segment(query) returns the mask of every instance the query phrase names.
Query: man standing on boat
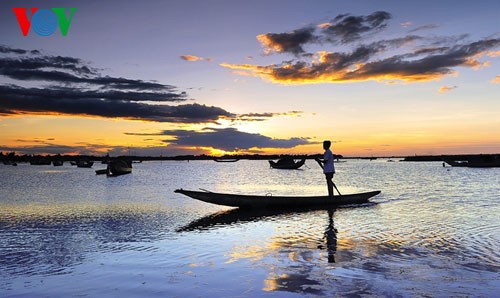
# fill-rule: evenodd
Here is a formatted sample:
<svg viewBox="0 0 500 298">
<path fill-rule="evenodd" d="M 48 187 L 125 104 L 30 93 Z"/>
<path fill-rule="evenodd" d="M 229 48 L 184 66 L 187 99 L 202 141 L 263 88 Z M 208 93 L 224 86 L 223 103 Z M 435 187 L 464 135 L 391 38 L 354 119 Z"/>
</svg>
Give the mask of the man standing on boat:
<svg viewBox="0 0 500 298">
<path fill-rule="evenodd" d="M 333 190 L 334 184 L 332 180 L 335 173 L 334 162 L 334 156 L 331 150 L 330 149 L 331 143 L 328 139 L 323 142 L 323 148 L 325 151 L 323 160 L 316 159 L 316 160 L 320 165 L 323 169 L 323 172 L 327 181 L 328 193 L 329 197 L 333 199 Z"/>
</svg>

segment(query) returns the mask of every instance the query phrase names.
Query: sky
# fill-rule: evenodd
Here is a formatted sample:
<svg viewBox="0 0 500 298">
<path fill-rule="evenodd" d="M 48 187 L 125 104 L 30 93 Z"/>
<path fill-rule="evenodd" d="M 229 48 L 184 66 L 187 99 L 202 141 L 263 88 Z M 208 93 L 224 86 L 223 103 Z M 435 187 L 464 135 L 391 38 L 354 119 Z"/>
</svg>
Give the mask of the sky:
<svg viewBox="0 0 500 298">
<path fill-rule="evenodd" d="M 500 1 L 487 1 L 218 1 L 49 1 L 8 0 L 0 2 L 0 151 L 22 154 L 172 155 L 191 154 L 305 154 L 322 153 L 322 140 L 331 140 L 334 153 L 350 156 L 392 156 L 454 154 L 500 153 Z M 64 8 L 62 16 L 55 14 L 52 8 Z"/>
</svg>

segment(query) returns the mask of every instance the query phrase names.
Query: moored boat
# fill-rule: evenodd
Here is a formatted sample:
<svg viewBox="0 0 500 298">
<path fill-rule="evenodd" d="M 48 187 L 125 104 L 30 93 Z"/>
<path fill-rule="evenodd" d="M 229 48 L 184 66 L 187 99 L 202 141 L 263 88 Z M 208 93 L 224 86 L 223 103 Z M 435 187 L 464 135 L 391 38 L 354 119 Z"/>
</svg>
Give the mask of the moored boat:
<svg viewBox="0 0 500 298">
<path fill-rule="evenodd" d="M 118 159 L 119 160 L 113 160 L 108 163 L 107 172 L 106 171 L 107 176 L 118 176 L 122 175 L 129 174 L 132 172 L 132 165 L 131 161 Z"/>
<path fill-rule="evenodd" d="M 77 167 L 82 168 L 91 168 L 95 162 L 91 161 L 79 160 L 81 161 L 77 161 Z"/>
<path fill-rule="evenodd" d="M 276 162 L 269 159 L 269 163 L 272 168 L 281 169 L 297 169 L 304 165 L 305 163 L 305 159 L 300 159 L 302 160 L 296 161 L 290 157 L 284 157 L 286 158 L 282 158 Z"/>
<path fill-rule="evenodd" d="M 33 159 L 29 161 L 31 165 L 50 165 L 51 163 L 52 162 L 48 159 Z"/>
<path fill-rule="evenodd" d="M 496 154 L 485 154 L 483 155 L 478 155 L 470 156 L 464 160 L 455 160 L 452 158 L 443 158 L 444 161 L 454 167 L 474 167 L 479 168 L 496 167 L 500 167 L 500 155 Z"/>
<path fill-rule="evenodd" d="M 64 162 L 61 160 L 56 160 L 52 161 L 53 166 L 63 166 Z"/>
<path fill-rule="evenodd" d="M 343 205 L 360 204 L 367 203 L 370 198 L 379 194 L 381 191 L 375 191 L 334 196 L 333 199 L 327 196 L 273 196 L 269 195 L 265 196 L 218 193 L 207 191 L 194 191 L 178 189 L 174 192 L 180 193 L 189 197 L 209 203 L 227 206 L 245 208 L 289 208 L 312 207 L 333 207 Z"/>
</svg>

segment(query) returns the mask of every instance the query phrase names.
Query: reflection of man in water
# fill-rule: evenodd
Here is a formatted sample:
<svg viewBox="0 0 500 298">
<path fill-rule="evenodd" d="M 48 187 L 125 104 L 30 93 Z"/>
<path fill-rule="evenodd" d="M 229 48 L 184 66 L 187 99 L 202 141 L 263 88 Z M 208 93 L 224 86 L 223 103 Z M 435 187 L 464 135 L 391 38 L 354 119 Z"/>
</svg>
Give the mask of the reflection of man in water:
<svg viewBox="0 0 500 298">
<path fill-rule="evenodd" d="M 337 237 L 336 235 L 337 231 L 334 226 L 333 215 L 333 210 L 329 208 L 328 213 L 329 219 L 329 223 L 324 233 L 324 238 L 326 238 L 326 244 L 328 252 L 328 262 L 331 263 L 335 263 L 335 255 L 337 248 Z"/>
</svg>

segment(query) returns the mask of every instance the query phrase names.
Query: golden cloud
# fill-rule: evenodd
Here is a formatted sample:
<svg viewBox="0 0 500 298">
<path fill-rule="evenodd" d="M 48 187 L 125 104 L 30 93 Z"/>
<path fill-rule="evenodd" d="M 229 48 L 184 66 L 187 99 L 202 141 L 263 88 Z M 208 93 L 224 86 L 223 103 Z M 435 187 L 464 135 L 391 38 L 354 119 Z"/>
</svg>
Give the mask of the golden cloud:
<svg viewBox="0 0 500 298">
<path fill-rule="evenodd" d="M 206 58 L 193 55 L 181 55 L 180 58 L 186 61 L 193 62 L 202 61 L 206 61 L 210 62 L 214 60 L 211 58 Z"/>
<path fill-rule="evenodd" d="M 446 75 L 450 75 L 454 72 L 448 69 L 439 71 L 423 73 L 413 72 L 410 70 L 402 68 L 384 72 L 374 69 L 374 65 L 369 63 L 359 63 L 343 69 L 336 69 L 332 67 L 326 55 L 320 54 L 320 58 L 309 65 L 304 63 L 285 63 L 278 65 L 263 66 L 248 64 L 232 64 L 224 63 L 219 65 L 234 70 L 237 74 L 249 76 L 257 76 L 267 81 L 287 85 L 298 84 L 337 83 L 372 81 L 387 83 L 404 82 L 419 82 L 439 80 Z"/>
<path fill-rule="evenodd" d="M 452 90 L 457 88 L 457 86 L 443 86 L 439 88 L 438 92 L 442 94 L 447 92 L 452 91 Z"/>
</svg>

